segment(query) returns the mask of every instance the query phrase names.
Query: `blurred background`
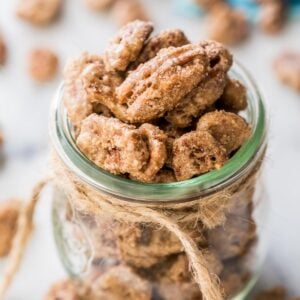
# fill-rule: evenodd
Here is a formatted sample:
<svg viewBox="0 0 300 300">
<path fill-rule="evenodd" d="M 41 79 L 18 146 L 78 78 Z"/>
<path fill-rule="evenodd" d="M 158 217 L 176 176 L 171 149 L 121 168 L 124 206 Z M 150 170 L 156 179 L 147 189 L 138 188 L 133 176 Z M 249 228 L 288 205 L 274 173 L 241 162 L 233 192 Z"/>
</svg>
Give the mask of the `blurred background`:
<svg viewBox="0 0 300 300">
<path fill-rule="evenodd" d="M 86 50 L 95 53 L 101 53 L 110 38 L 118 30 L 117 19 L 109 12 L 101 12 L 90 10 L 81 0 L 65 0 L 58 19 L 50 25 L 41 27 L 34 26 L 16 17 L 17 0 L 1 0 L 0 5 L 0 31 L 4 36 L 7 47 L 7 60 L 4 67 L 0 67 L 0 126 L 5 136 L 4 155 L 5 159 L 1 159 L 0 180 L 0 201 L 13 197 L 24 198 L 28 196 L 35 182 L 47 172 L 47 157 L 49 145 L 48 120 L 51 100 L 61 80 L 61 70 L 67 57 L 76 55 Z M 300 239 L 299 235 L 300 223 L 299 213 L 300 209 L 300 133 L 300 94 L 281 84 L 277 79 L 272 68 L 272 60 L 284 49 L 296 50 L 300 55 L 300 17 L 296 5 L 287 24 L 279 34 L 273 35 L 264 34 L 257 26 L 252 25 L 250 36 L 240 44 L 229 47 L 235 56 L 251 73 L 256 80 L 265 97 L 269 112 L 270 128 L 266 178 L 271 207 L 269 213 L 271 228 L 268 256 L 259 285 L 267 288 L 279 283 L 287 287 L 292 295 L 300 295 Z M 50 211 L 51 207 L 50 198 L 46 193 L 38 208 L 36 218 L 36 227 L 20 271 L 6 299 L 16 300 L 25 299 L 41 299 L 52 282 L 65 276 L 63 269 L 58 259 L 52 235 Z M 198 41 L 207 37 L 207 27 L 202 16 L 188 1 L 170 0 L 142 0 L 148 17 L 155 22 L 156 30 L 171 28 L 181 28 L 192 41 Z M 55 79 L 45 83 L 36 83 L 28 74 L 28 55 L 34 47 L 45 47 L 53 50 L 59 57 L 59 70 Z M 254 9 L 248 16 L 253 21 L 258 17 Z M 0 270 L 5 263 L 1 261 Z"/>
</svg>

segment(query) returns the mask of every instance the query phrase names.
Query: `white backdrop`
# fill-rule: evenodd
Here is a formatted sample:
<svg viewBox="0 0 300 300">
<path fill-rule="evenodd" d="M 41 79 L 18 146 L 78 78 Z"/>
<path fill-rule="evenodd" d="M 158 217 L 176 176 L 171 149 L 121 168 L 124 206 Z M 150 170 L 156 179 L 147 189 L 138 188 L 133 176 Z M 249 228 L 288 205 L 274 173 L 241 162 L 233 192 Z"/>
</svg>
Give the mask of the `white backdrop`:
<svg viewBox="0 0 300 300">
<path fill-rule="evenodd" d="M 35 28 L 17 19 L 14 12 L 16 0 L 1 0 L 0 5 L 0 27 L 5 35 L 9 48 L 9 59 L 7 64 L 0 72 L 0 124 L 3 128 L 6 136 L 6 148 L 7 158 L 6 163 L 0 174 L 0 201 L 8 197 L 27 197 L 35 181 L 45 173 L 48 142 L 47 127 L 49 104 L 60 79 L 43 85 L 37 85 L 28 78 L 26 70 L 26 59 L 28 51 L 35 46 L 49 46 L 59 53 L 62 66 L 66 57 L 88 50 L 92 52 L 101 52 L 111 35 L 117 30 L 109 16 L 88 11 L 79 0 L 67 0 L 60 20 L 48 28 Z M 282 35 L 274 37 L 265 36 L 255 29 L 251 38 L 244 45 L 231 49 L 238 59 L 252 72 L 264 93 L 270 112 L 270 150 L 268 156 L 267 182 L 272 206 L 270 213 L 272 226 L 271 225 L 270 248 L 261 283 L 271 287 L 274 283 L 285 283 L 289 288 L 291 293 L 300 293 L 299 279 L 300 275 L 300 239 L 299 235 L 300 223 L 299 213 L 300 205 L 300 95 L 278 84 L 271 68 L 272 58 L 283 48 L 288 47 L 300 50 L 300 21 L 293 21 Z M 64 272 L 59 262 L 53 240 L 50 223 L 50 200 L 47 192 L 37 210 L 36 227 L 20 271 L 7 297 L 10 300 L 36 300 L 41 299 L 51 282 L 64 276 Z M 205 37 L 203 24 L 199 18 L 188 19 L 173 11 L 170 0 L 145 1 L 158 29 L 177 27 L 183 28 L 194 42 Z"/>
</svg>

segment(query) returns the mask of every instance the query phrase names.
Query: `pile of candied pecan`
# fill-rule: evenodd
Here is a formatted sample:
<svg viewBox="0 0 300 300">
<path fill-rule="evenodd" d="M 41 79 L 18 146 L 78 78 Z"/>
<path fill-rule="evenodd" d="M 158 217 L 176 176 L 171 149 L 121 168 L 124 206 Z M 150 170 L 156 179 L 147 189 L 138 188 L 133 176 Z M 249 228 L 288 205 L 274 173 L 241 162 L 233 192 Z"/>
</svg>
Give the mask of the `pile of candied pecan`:
<svg viewBox="0 0 300 300">
<path fill-rule="evenodd" d="M 93 55 L 85 53 L 67 63 L 64 72 L 64 101 L 70 119 L 75 128 L 77 145 L 82 152 L 99 167 L 114 174 L 145 182 L 171 182 L 185 180 L 222 167 L 227 160 L 232 156 L 249 137 L 251 130 L 249 124 L 237 113 L 247 107 L 247 92 L 242 83 L 229 77 L 228 72 L 232 64 L 232 56 L 226 48 L 217 42 L 205 41 L 195 44 L 190 43 L 181 30 L 166 30 L 150 36 L 154 26 L 149 22 L 135 21 L 123 27 L 111 41 L 103 55 Z"/>
</svg>

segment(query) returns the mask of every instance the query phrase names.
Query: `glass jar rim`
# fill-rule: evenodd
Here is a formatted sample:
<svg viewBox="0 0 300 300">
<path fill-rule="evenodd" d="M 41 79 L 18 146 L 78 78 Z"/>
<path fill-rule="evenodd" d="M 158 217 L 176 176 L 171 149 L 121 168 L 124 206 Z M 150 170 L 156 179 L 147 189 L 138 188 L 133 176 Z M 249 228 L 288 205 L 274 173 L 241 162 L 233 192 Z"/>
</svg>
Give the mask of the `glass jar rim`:
<svg viewBox="0 0 300 300">
<path fill-rule="evenodd" d="M 62 99 L 63 89 L 63 84 L 61 84 L 56 93 L 52 106 L 50 120 L 50 133 L 53 146 L 63 163 L 77 176 L 87 184 L 96 189 L 102 192 L 107 193 L 122 200 L 138 202 L 157 203 L 183 202 L 207 196 L 223 189 L 237 180 L 242 176 L 256 163 L 257 159 L 265 149 L 266 135 L 266 112 L 264 102 L 261 94 L 253 78 L 241 64 L 235 61 L 231 71 L 232 75 L 236 77 L 244 83 L 248 90 L 248 107 L 247 109 L 250 113 L 250 123 L 252 127 L 252 134 L 248 140 L 225 164 L 221 169 L 212 171 L 184 181 L 169 183 L 144 183 L 131 180 L 120 176 L 114 175 L 100 168 L 91 161 L 79 150 L 71 133 L 70 126 L 66 111 L 64 108 Z"/>
</svg>

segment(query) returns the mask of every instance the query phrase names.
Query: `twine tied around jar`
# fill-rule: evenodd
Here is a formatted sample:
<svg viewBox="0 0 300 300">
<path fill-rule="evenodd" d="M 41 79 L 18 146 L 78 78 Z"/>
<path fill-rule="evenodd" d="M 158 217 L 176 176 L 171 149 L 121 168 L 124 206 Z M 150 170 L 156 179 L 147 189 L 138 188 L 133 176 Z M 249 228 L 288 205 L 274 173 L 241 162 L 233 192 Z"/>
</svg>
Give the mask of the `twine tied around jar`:
<svg viewBox="0 0 300 300">
<path fill-rule="evenodd" d="M 262 158 L 257 162 L 250 175 L 249 174 L 238 183 L 232 185 L 210 196 L 184 203 L 170 205 L 161 203 L 152 204 L 129 202 L 115 198 L 111 195 L 99 191 L 83 182 L 64 165 L 62 161 L 58 158 L 57 154 L 53 152 L 51 156 L 51 164 L 52 176 L 46 178 L 37 183 L 33 190 L 29 200 L 22 210 L 18 221 L 17 232 L 14 238 L 12 249 L 8 258 L 8 262 L 0 283 L 0 299 L 4 299 L 4 295 L 20 265 L 26 246 L 28 240 L 33 227 L 33 218 L 36 205 L 40 198 L 43 189 L 51 182 L 55 185 L 62 186 L 77 209 L 94 214 L 101 213 L 107 213 L 112 215 L 125 222 L 148 222 L 165 228 L 176 236 L 182 245 L 189 261 L 190 269 L 194 279 L 198 285 L 204 300 L 220 300 L 224 299 L 223 293 L 218 276 L 210 272 L 205 258 L 202 252 L 198 247 L 195 241 L 179 226 L 178 222 L 194 222 L 200 219 L 207 228 L 213 228 L 224 223 L 226 219 L 226 212 L 230 211 L 231 203 L 234 194 L 239 192 L 245 185 L 254 187 L 257 174 L 261 166 Z M 187 207 L 192 213 L 183 213 Z"/>
</svg>

